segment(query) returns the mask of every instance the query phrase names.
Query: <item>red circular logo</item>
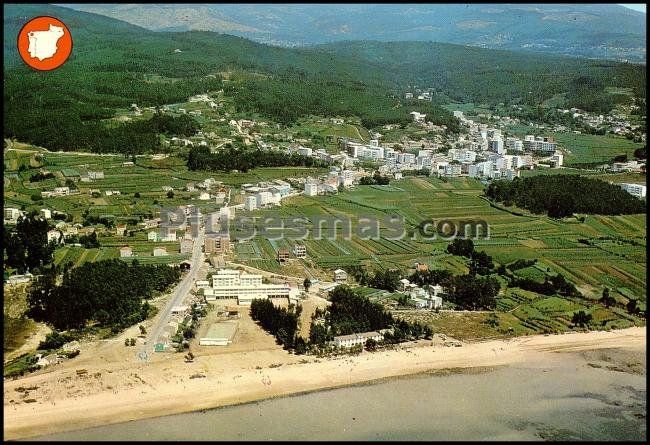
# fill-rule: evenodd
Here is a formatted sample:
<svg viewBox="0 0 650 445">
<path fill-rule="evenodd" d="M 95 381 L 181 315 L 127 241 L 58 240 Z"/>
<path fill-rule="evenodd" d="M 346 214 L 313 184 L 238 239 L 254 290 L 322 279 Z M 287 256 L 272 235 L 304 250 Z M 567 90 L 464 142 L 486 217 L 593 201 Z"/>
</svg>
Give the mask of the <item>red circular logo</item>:
<svg viewBox="0 0 650 445">
<path fill-rule="evenodd" d="M 18 35 L 18 50 L 24 62 L 31 67 L 37 70 L 45 71 L 49 71 L 57 68 L 64 64 L 70 55 L 72 50 L 72 38 L 69 30 L 65 24 L 56 18 L 48 16 L 41 16 L 32 19 L 23 26 Z"/>
</svg>

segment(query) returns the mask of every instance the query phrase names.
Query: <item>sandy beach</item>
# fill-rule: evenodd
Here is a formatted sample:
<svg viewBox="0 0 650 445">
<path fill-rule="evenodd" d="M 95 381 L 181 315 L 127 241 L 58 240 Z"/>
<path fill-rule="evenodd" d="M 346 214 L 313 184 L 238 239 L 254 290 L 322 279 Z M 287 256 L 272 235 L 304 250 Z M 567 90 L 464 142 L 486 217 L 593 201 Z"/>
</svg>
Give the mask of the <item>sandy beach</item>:
<svg viewBox="0 0 650 445">
<path fill-rule="evenodd" d="M 361 383 L 404 375 L 416 374 L 434 370 L 501 366 L 530 361 L 543 362 L 543 356 L 557 353 L 619 348 L 645 352 L 646 337 L 645 328 L 636 327 L 618 331 L 523 337 L 465 344 L 461 347 L 447 347 L 423 341 L 394 350 L 328 359 L 289 355 L 282 351 L 241 352 L 229 354 L 200 356 L 192 363 L 184 363 L 179 355 L 167 355 L 149 363 L 133 362 L 86 366 L 87 374 L 77 375 L 79 364 L 4 382 L 4 433 L 6 439 L 18 439 L 95 426 L 243 403 L 264 399 Z"/>
</svg>

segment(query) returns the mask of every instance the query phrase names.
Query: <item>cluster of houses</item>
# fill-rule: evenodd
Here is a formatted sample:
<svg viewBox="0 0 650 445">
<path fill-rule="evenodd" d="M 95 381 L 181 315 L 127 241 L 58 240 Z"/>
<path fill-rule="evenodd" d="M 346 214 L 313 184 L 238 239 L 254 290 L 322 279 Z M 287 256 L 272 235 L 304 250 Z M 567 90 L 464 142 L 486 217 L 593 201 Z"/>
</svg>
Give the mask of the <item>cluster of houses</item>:
<svg viewBox="0 0 650 445">
<path fill-rule="evenodd" d="M 622 136 L 639 136 L 642 142 L 646 141 L 646 134 L 641 125 L 630 123 L 625 116 L 615 112 L 611 112 L 607 115 L 592 113 L 576 108 L 560 109 L 559 111 L 564 114 L 570 114 L 576 120 L 593 129 L 601 129 L 606 128 L 612 133 Z M 638 105 L 633 104 L 630 111 L 640 108 Z"/>
<path fill-rule="evenodd" d="M 293 258 L 292 257 L 288 249 L 282 248 L 278 249 L 276 253 L 276 259 L 280 265 L 284 265 L 294 258 L 299 259 L 304 259 L 307 255 L 306 246 L 300 243 L 296 243 L 293 247 L 292 251 L 293 255 Z"/>
<path fill-rule="evenodd" d="M 244 209 L 248 211 L 280 205 L 282 199 L 292 194 L 292 190 L 291 185 L 287 182 L 279 179 L 271 182 L 260 182 L 256 184 L 242 184 L 241 189 L 241 193 L 245 195 L 243 205 L 235 206 Z"/>
<path fill-rule="evenodd" d="M 439 152 L 437 143 L 427 147 L 424 143 L 416 153 L 401 151 L 389 146 L 382 146 L 377 139 L 371 140 L 369 144 L 364 144 L 343 140 L 341 144 L 343 150 L 353 159 L 377 161 L 383 164 L 378 168 L 381 174 L 392 174 L 399 179 L 402 171 L 428 169 L 432 175 L 449 177 L 466 175 L 470 177 L 490 179 L 512 179 L 519 176 L 519 169 L 533 168 L 535 164 L 545 161 L 549 167 L 561 167 L 563 163 L 563 154 L 557 150 L 557 145 L 551 137 L 527 135 L 523 140 L 515 137 L 505 137 L 499 129 L 491 128 L 484 124 L 477 124 L 463 116 L 462 112 L 453 112 L 469 129 L 468 135 L 460 135 L 451 148 L 445 153 Z M 415 122 L 424 122 L 425 115 L 412 111 Z M 542 161 L 534 159 L 531 153 L 545 157 Z"/>
<path fill-rule="evenodd" d="M 348 169 L 343 169 L 334 165 L 327 174 L 317 178 L 309 178 L 297 180 L 304 185 L 303 194 L 307 196 L 313 196 L 330 194 L 335 193 L 342 188 L 349 188 L 354 186 L 362 177 L 370 175 L 370 173 L 361 169 L 354 170 Z"/>
<path fill-rule="evenodd" d="M 70 187 L 66 186 L 62 186 L 60 187 L 56 187 L 52 190 L 48 191 L 41 191 L 41 197 L 46 198 L 54 197 L 67 196 L 72 194 L 76 194 L 81 193 L 77 190 L 71 191 Z"/>
</svg>

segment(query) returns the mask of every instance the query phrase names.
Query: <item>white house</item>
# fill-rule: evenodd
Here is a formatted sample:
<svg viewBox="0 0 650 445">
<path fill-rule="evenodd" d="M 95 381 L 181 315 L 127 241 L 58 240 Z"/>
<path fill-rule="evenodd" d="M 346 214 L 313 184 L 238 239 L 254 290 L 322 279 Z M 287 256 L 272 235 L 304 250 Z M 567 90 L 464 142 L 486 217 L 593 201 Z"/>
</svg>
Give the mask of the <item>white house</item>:
<svg viewBox="0 0 650 445">
<path fill-rule="evenodd" d="M 153 256 L 155 257 L 160 256 L 164 256 L 168 255 L 167 251 L 165 247 L 157 247 L 153 249 Z"/>
<path fill-rule="evenodd" d="M 120 257 L 131 257 L 132 255 L 132 250 L 130 247 L 126 246 L 120 248 Z"/>
<path fill-rule="evenodd" d="M 49 230 L 47 233 L 47 242 L 55 241 L 59 242 L 61 235 L 61 233 L 57 230 Z"/>
<path fill-rule="evenodd" d="M 157 231 L 149 231 L 148 234 L 148 240 L 151 241 L 155 241 L 153 242 L 159 241 L 159 235 Z"/>
<path fill-rule="evenodd" d="M 40 215 L 45 219 L 51 219 L 52 215 L 50 210 L 48 209 L 41 209 L 40 211 Z"/>
<path fill-rule="evenodd" d="M 338 283 L 346 282 L 347 280 L 347 274 L 346 270 L 338 269 L 334 271 L 334 281 Z"/>
<path fill-rule="evenodd" d="M 7 220 L 11 221 L 15 221 L 21 216 L 23 212 L 20 210 L 16 208 L 5 208 L 4 211 L 4 219 Z"/>
</svg>

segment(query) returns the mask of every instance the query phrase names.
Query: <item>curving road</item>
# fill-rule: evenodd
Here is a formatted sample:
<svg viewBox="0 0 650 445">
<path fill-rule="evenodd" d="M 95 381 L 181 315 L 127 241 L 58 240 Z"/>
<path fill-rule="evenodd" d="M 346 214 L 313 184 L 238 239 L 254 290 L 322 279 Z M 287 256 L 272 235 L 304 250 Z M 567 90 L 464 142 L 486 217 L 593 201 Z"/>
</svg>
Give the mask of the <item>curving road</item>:
<svg viewBox="0 0 650 445">
<path fill-rule="evenodd" d="M 170 298 L 159 315 L 156 324 L 150 329 L 146 338 L 146 342 L 137 354 L 140 360 L 146 361 L 150 353 L 152 353 L 155 344 L 170 320 L 172 308 L 181 304 L 190 291 L 199 272 L 199 270 L 204 260 L 204 254 L 202 250 L 205 233 L 205 229 L 202 225 L 199 230 L 198 237 L 194 239 L 194 244 L 191 259 L 191 265 L 190 270 L 174 290 Z"/>
</svg>

